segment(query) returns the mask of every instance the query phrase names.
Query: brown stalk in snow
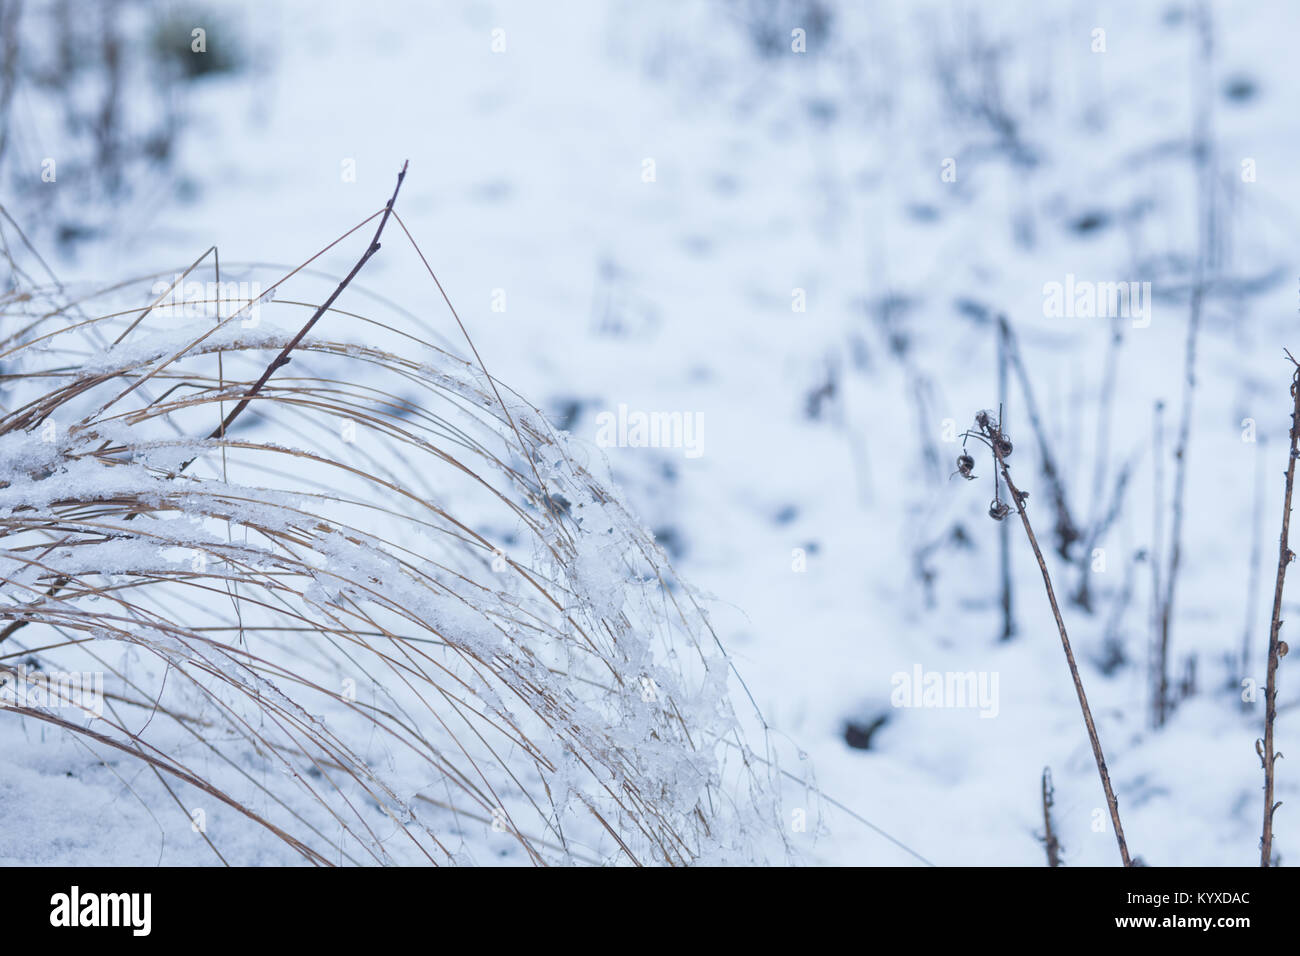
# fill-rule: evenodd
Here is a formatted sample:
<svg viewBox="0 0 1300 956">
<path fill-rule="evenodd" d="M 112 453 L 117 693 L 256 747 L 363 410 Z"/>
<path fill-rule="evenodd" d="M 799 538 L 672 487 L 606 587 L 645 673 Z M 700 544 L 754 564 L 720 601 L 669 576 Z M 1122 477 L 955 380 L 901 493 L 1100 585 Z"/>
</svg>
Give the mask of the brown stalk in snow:
<svg viewBox="0 0 1300 956">
<path fill-rule="evenodd" d="M 1274 750 L 1274 729 L 1277 693 L 1277 671 L 1280 660 L 1287 652 L 1287 645 L 1280 638 L 1282 600 L 1286 570 L 1295 556 L 1289 547 L 1289 526 L 1297 456 L 1300 452 L 1300 364 L 1287 352 L 1296 367 L 1291 386 L 1293 405 L 1290 441 L 1279 549 L 1279 558 L 1270 630 L 1265 697 L 1265 730 L 1263 739 L 1257 741 L 1256 746 L 1265 774 L 1263 822 L 1261 840 L 1261 867 L 1271 866 L 1272 828 L 1273 816 L 1280 802 L 1274 803 L 1275 762 L 1278 755 Z"/>
<path fill-rule="evenodd" d="M 1012 480 L 1006 460 L 1012 452 L 1013 445 L 1001 429 L 1001 425 L 987 412 L 982 411 L 976 415 L 976 430 L 967 432 L 966 438 L 974 437 L 984 442 L 992 451 L 998 476 L 1005 483 L 1016 511 L 1019 515 L 1042 575 L 1047 596 L 1053 612 L 1105 794 L 1123 866 L 1132 866 L 1118 811 L 1118 803 L 1111 784 L 1104 755 L 1046 563 L 1024 506 L 1028 493 L 1020 491 Z M 1011 513 L 1012 507 L 1000 499 L 1000 495 L 995 491 L 995 499 L 990 508 L 990 516 L 1000 521 Z M 964 454 L 958 461 L 958 470 L 965 477 L 970 478 L 971 457 Z"/>
<path fill-rule="evenodd" d="M 1053 830 L 1050 810 L 1054 803 L 1054 791 L 1051 779 L 1050 768 L 1045 767 L 1041 779 L 1041 785 L 1044 826 L 1044 836 L 1043 840 L 1049 867 L 1060 867 L 1062 863 L 1060 857 L 1060 844 Z"/>
</svg>

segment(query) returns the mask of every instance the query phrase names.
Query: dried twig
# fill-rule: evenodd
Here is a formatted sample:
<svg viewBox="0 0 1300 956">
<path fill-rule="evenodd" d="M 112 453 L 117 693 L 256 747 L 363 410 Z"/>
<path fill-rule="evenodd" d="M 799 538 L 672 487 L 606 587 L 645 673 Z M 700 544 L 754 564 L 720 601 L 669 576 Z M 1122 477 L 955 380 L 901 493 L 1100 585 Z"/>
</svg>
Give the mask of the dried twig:
<svg viewBox="0 0 1300 956">
<path fill-rule="evenodd" d="M 1072 517 L 1069 509 L 1065 487 L 1047 439 L 1026 367 L 1020 354 L 1016 339 L 1006 316 L 1000 315 L 998 321 L 1000 331 L 1005 344 L 1006 355 L 1020 382 L 1027 416 L 1039 445 L 1042 473 L 1048 484 L 1057 516 L 1055 530 L 1057 537 L 1057 551 L 1064 559 L 1069 560 L 1072 545 L 1082 537 L 1077 524 Z"/>
<path fill-rule="evenodd" d="M 1164 434 L 1163 421 L 1164 403 L 1158 400 L 1153 407 L 1153 433 L 1152 437 L 1153 481 L 1152 532 L 1150 562 L 1152 576 L 1148 668 L 1151 698 L 1150 726 L 1159 727 L 1163 719 L 1164 704 L 1167 694 L 1167 673 L 1163 670 L 1160 653 L 1161 635 L 1162 586 L 1161 581 L 1164 502 L 1164 470 L 1163 466 Z"/>
<path fill-rule="evenodd" d="M 1001 639 L 1005 641 L 1009 640 L 1014 636 L 1015 630 L 1010 549 L 1010 527 L 1001 522 L 999 529 L 999 547 L 1001 590 L 1001 604 L 1003 616 L 1003 627 Z M 1007 413 L 1008 387 L 1008 348 L 1007 337 L 999 331 L 997 348 L 998 362 L 998 383 L 1000 408 L 999 419 L 1005 422 Z"/>
<path fill-rule="evenodd" d="M 1168 671 L 1169 649 L 1177 580 L 1182 558 L 1182 528 L 1185 509 L 1185 482 L 1187 467 L 1187 454 L 1190 437 L 1195 376 L 1196 339 L 1201 313 L 1202 292 L 1199 282 L 1193 293 L 1193 303 L 1186 344 L 1186 378 L 1182 415 L 1175 454 L 1175 471 L 1171 518 L 1172 522 L 1169 558 L 1164 593 L 1160 606 L 1159 631 L 1156 652 L 1158 691 L 1155 703 L 1156 727 L 1163 726 L 1170 709 L 1168 697 Z"/>
<path fill-rule="evenodd" d="M 1043 840 L 1049 867 L 1060 867 L 1062 863 L 1060 857 L 1061 846 L 1053 830 L 1050 810 L 1054 803 L 1054 791 L 1051 778 L 1050 768 L 1045 767 L 1042 774 L 1041 784 L 1044 825 L 1044 835 Z"/>
<path fill-rule="evenodd" d="M 1216 183 L 1210 157 L 1212 134 L 1211 109 L 1214 93 L 1207 83 L 1212 71 L 1212 30 L 1207 4 L 1201 3 L 1196 11 L 1200 44 L 1197 75 L 1203 78 L 1198 104 L 1194 137 L 1198 179 L 1198 247 L 1185 346 L 1183 404 L 1175 456 L 1175 468 L 1169 562 L 1160 609 L 1160 628 L 1156 654 L 1160 692 L 1156 702 L 1156 727 L 1162 726 L 1169 714 L 1168 685 L 1169 646 L 1178 574 L 1181 566 L 1185 487 L 1196 381 L 1197 340 L 1204 306 L 1206 279 L 1214 236 L 1214 188 Z"/>
<path fill-rule="evenodd" d="M 1262 461 L 1264 457 L 1266 440 L 1261 436 L 1256 446 L 1255 461 L 1255 482 L 1251 529 L 1252 540 L 1246 603 L 1246 612 L 1238 674 L 1243 678 L 1249 673 L 1250 659 L 1250 645 L 1255 628 L 1257 613 L 1257 602 L 1262 566 L 1262 530 L 1264 487 Z"/>
<path fill-rule="evenodd" d="M 1085 610 L 1092 611 L 1090 554 L 1104 531 L 1105 484 L 1109 466 L 1110 430 L 1120 350 L 1124 340 L 1122 322 L 1118 314 L 1112 319 L 1112 330 L 1098 402 L 1098 416 L 1095 446 L 1095 460 L 1089 517 L 1085 544 L 1079 556 L 1079 582 L 1073 601 Z"/>
<path fill-rule="evenodd" d="M 1273 816 L 1280 802 L 1274 803 L 1275 761 L 1280 755 L 1274 751 L 1274 724 L 1276 715 L 1277 673 L 1280 658 L 1287 653 L 1287 644 L 1280 639 L 1281 609 L 1286 569 L 1296 556 L 1289 547 L 1289 526 L 1297 456 L 1300 452 L 1300 364 L 1287 352 L 1288 356 L 1296 366 L 1291 385 L 1293 404 L 1290 444 L 1279 549 L 1279 558 L 1270 630 L 1265 699 L 1265 729 L 1262 741 L 1257 741 L 1256 748 L 1260 756 L 1265 776 L 1264 810 L 1261 841 L 1261 867 L 1271 866 L 1272 829 Z"/>
<path fill-rule="evenodd" d="M 276 370 L 290 361 L 289 355 L 330 307 L 371 258 L 380 248 L 380 238 L 391 214 L 409 165 L 407 160 L 399 172 L 395 189 L 387 204 L 371 242 L 359 260 L 326 300 L 266 368 L 262 375 L 241 400 L 213 431 L 208 437 L 212 440 L 224 437 L 229 428 L 265 385 Z"/>
<path fill-rule="evenodd" d="M 1012 443 L 988 412 L 981 411 L 976 417 L 976 430 L 967 432 L 966 438 L 973 437 L 991 447 L 1000 478 L 1006 485 L 1015 508 L 1019 515 L 1043 577 L 1046 593 L 1053 612 L 1090 741 L 1105 794 L 1120 853 L 1124 866 L 1132 866 L 1118 811 L 1118 804 L 1110 780 L 1104 755 L 1045 561 L 1024 505 L 1029 495 L 1017 488 L 1010 475 L 1006 459 L 1012 452 Z M 1012 510 L 996 496 L 989 513 L 997 520 L 1003 520 Z M 963 455 L 957 465 L 963 476 L 970 477 L 970 468 L 963 467 L 970 457 Z"/>
</svg>

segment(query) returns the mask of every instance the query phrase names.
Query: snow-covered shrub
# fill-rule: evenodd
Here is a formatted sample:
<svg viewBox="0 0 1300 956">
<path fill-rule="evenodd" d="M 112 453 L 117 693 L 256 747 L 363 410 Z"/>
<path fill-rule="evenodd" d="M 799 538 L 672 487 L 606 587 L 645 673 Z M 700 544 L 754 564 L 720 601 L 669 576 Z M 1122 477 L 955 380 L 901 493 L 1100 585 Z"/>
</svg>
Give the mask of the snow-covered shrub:
<svg viewBox="0 0 1300 956">
<path fill-rule="evenodd" d="M 761 756 L 751 751 L 727 696 L 730 665 L 691 589 L 676 579 L 662 552 L 584 460 L 593 453 L 552 429 L 538 411 L 405 317 L 387 324 L 346 312 L 329 312 L 220 439 L 209 437 L 315 308 L 280 296 L 274 303 L 212 302 L 213 318 L 194 318 L 152 286 L 153 277 L 87 295 L 23 283 L 0 300 L 0 669 L 14 679 L 20 659 L 44 670 L 104 673 L 102 717 L 47 704 L 0 708 L 0 720 L 52 725 L 74 735 L 120 774 L 132 767 L 132 789 L 158 818 L 230 862 L 290 857 L 316 863 L 606 862 L 654 865 L 782 857 L 772 783 Z"/>
</svg>

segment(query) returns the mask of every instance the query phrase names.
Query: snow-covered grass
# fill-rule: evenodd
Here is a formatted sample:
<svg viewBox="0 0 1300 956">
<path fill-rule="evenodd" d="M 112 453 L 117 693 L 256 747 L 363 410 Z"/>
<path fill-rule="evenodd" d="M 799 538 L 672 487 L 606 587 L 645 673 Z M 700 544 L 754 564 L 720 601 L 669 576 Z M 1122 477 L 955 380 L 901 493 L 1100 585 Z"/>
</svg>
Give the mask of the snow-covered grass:
<svg viewBox="0 0 1300 956">
<path fill-rule="evenodd" d="M 217 860 L 246 863 L 268 852 L 245 832 L 258 825 L 307 862 L 613 862 L 677 864 L 784 854 L 764 755 L 751 751 L 727 698 L 729 663 L 692 591 L 676 578 L 662 551 L 540 413 L 479 367 L 421 338 L 409 319 L 326 312 L 324 325 L 361 332 L 360 341 L 307 336 L 260 391 L 253 385 L 312 313 L 291 298 L 293 274 L 268 280 L 257 300 L 225 302 L 170 296 L 191 281 L 145 280 L 73 295 L 59 288 L 20 288 L 3 298 L 6 415 L 0 420 L 0 573 L 4 580 L 0 668 L 13 681 L 2 721 L 67 730 L 87 751 L 76 774 L 118 773 L 163 827 L 162 859 L 192 859 L 200 838 Z M 48 693 L 49 674 L 97 674 L 95 707 Z M 175 312 L 207 307 L 212 318 L 178 323 Z M 36 859 L 76 861 L 52 846 Z"/>
<path fill-rule="evenodd" d="M 692 2 L 674 7 L 596 1 L 554 8 L 523 2 L 325 6 L 289 0 L 225 7 L 254 54 L 250 72 L 196 82 L 174 157 L 189 186 L 161 199 L 166 177 L 149 178 L 110 242 L 85 242 L 55 266 L 65 280 L 178 271 L 215 243 L 229 277 L 264 280 L 374 209 L 404 157 L 413 161 L 401 208 L 491 371 L 537 402 L 583 467 L 604 472 L 689 581 L 733 664 L 738 716 L 783 781 L 783 832 L 799 858 L 828 863 L 918 863 L 905 847 L 938 864 L 1044 864 L 1041 777 L 1051 766 L 1054 828 L 1065 865 L 1114 865 L 1115 838 L 1037 564 L 1021 546 L 1008 555 L 1015 637 L 1003 642 L 1001 531 L 988 517 L 988 489 L 953 479 L 961 429 L 1004 399 L 1017 467 L 1086 686 L 1132 854 L 1149 864 L 1255 864 L 1260 836 L 1262 703 L 1240 699 L 1264 682 L 1270 553 L 1281 508 L 1295 307 L 1299 121 L 1291 107 L 1297 10 L 1286 3 L 1212 4 L 1214 53 L 1203 58 L 1194 4 Z M 68 739 L 2 722 L 5 802 L 72 860 L 161 841 L 180 854 L 171 820 L 153 827 L 127 789 L 92 762 L 71 763 Z M 392 236 L 316 335 L 408 357 L 403 342 L 353 316 L 375 316 L 453 354 L 461 338 L 411 249 Z M 1167 650 L 1176 707 L 1154 728 L 1150 651 L 1168 557 L 1189 314 L 1202 250 L 1204 298 L 1185 477 L 1183 551 Z M 619 409 L 690 413 L 703 423 L 701 456 L 660 447 L 600 447 L 600 415 Z M 1045 287 L 1070 281 L 1152 283 L 1149 321 L 1049 312 Z M 997 677 L 996 708 L 894 706 L 895 675 L 922 672 Z M 271 309 L 303 312 L 320 301 L 354 260 L 346 255 L 305 271 Z M 1286 863 L 1295 855 L 1296 777 L 1279 760 L 1276 848 Z M 1049 451 L 1080 540 L 1058 552 L 1055 490 L 1040 468 Z M 1281 663 L 1277 749 L 1300 732 L 1294 687 Z M 1005 316 L 1024 364 L 999 394 L 999 316 Z M 321 374 L 423 401 L 423 389 L 331 370 Z M 380 372 L 387 366 L 314 350 L 302 359 Z M 474 531 L 494 542 L 506 529 L 488 513 Z M 61 175 L 57 190 L 74 205 L 81 185 Z M 805 28 L 806 53 L 776 43 Z M 133 828 L 105 837 L 105 815 Z M 1038 428 L 1029 421 L 1026 381 L 1037 403 Z M 244 859 L 268 851 L 250 837 Z M 103 363 L 85 346 L 75 361 Z"/>
</svg>

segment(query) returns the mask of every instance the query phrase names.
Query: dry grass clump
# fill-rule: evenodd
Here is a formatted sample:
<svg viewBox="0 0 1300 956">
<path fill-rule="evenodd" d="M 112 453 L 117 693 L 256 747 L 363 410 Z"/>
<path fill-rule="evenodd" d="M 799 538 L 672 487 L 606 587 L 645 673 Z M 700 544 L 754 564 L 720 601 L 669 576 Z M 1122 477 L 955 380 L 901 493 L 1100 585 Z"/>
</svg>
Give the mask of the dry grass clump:
<svg viewBox="0 0 1300 956">
<path fill-rule="evenodd" d="M 0 666 L 12 675 L 20 662 L 107 675 L 102 719 L 48 706 L 0 709 L 0 721 L 33 720 L 63 728 L 119 772 L 127 756 L 145 773 L 132 785 L 163 823 L 189 839 L 193 810 L 204 809 L 213 860 L 237 862 L 219 835 L 254 823 L 310 863 L 609 862 L 679 864 L 783 852 L 765 765 L 748 747 L 727 697 L 730 664 L 689 588 L 675 578 L 660 548 L 588 469 L 587 452 L 551 429 L 543 416 L 413 316 L 375 318 L 289 298 L 316 257 L 266 286 L 261 302 L 203 298 L 208 316 L 187 317 L 151 277 L 81 294 L 33 281 L 11 254 L 15 286 L 0 302 Z M 201 258 L 180 280 L 223 278 L 215 253 Z M 302 335 L 306 317 L 320 313 L 316 334 Z M 292 345 L 289 364 L 271 366 Z"/>
</svg>

